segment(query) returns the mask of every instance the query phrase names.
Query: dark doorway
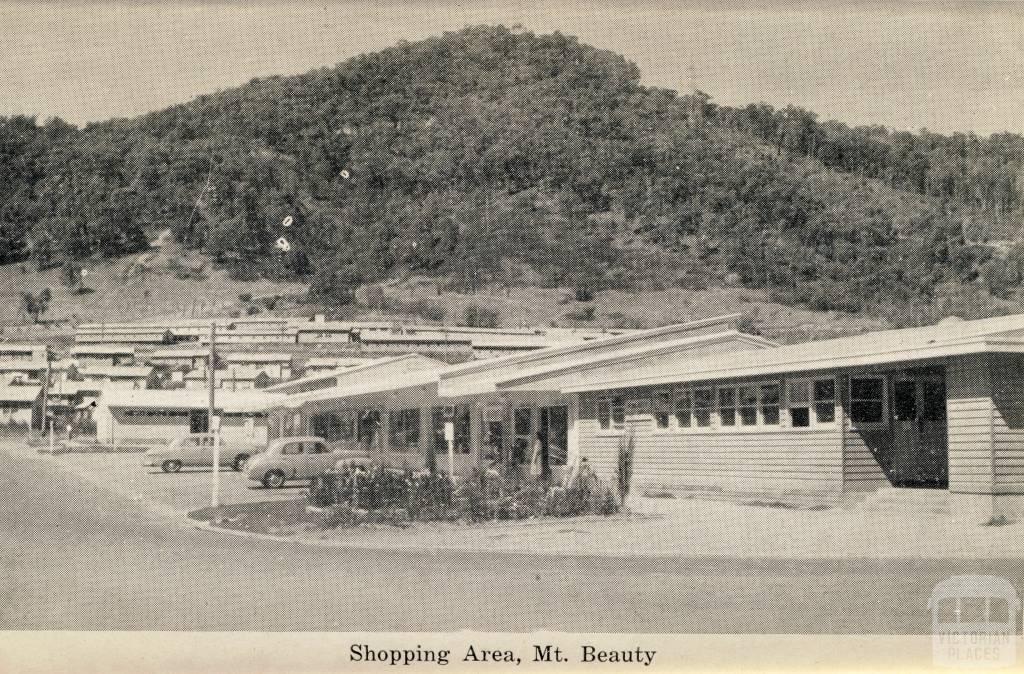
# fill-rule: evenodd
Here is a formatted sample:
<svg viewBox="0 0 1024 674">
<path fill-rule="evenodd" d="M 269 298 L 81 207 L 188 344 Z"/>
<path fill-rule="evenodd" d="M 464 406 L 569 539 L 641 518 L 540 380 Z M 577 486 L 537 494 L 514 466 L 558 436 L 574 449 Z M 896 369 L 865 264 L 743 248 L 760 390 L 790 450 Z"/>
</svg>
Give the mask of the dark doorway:
<svg viewBox="0 0 1024 674">
<path fill-rule="evenodd" d="M 205 433 L 209 432 L 209 415 L 208 411 L 201 411 L 193 410 L 189 412 L 190 426 L 190 433 Z"/>
<path fill-rule="evenodd" d="M 893 458 L 891 480 L 895 486 L 910 487 L 946 488 L 948 484 L 948 447 L 945 379 L 940 375 L 905 376 L 894 381 L 892 392 L 893 406 Z"/>
</svg>

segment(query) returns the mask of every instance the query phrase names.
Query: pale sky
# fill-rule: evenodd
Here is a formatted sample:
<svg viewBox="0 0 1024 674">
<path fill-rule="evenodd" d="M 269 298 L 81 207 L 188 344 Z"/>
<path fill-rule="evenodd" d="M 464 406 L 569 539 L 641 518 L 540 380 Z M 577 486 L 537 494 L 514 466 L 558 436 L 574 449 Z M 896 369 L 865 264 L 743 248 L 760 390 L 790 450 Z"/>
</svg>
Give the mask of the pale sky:
<svg viewBox="0 0 1024 674">
<path fill-rule="evenodd" d="M 255 76 L 300 73 L 405 40 L 416 40 L 479 23 L 519 24 L 539 34 L 560 30 L 595 46 L 619 52 L 640 66 L 644 83 L 689 92 L 692 70 L 694 84 L 724 104 L 764 101 L 779 107 L 791 103 L 815 110 L 822 119 L 914 129 L 1024 132 L 1024 2 L 891 2 L 875 4 L 839 1 L 811 3 L 675 2 L 604 0 L 595 2 L 451 1 L 306 2 L 258 0 L 254 2 L 55 2 L 0 0 L 0 114 L 22 113 L 58 117 L 77 123 L 138 114 L 243 83 Z"/>
</svg>

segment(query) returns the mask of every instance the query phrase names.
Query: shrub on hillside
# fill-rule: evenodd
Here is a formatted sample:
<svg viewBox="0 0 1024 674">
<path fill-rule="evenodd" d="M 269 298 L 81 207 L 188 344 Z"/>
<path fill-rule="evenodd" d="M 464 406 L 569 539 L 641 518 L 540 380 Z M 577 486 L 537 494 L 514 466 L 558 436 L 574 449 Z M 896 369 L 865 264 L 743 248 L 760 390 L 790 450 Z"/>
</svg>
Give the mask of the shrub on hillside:
<svg viewBox="0 0 1024 674">
<path fill-rule="evenodd" d="M 475 304 L 470 304 L 464 308 L 462 317 L 464 326 L 484 328 L 495 328 L 500 326 L 500 316 L 497 311 Z"/>
<path fill-rule="evenodd" d="M 570 311 L 565 314 L 567 320 L 580 322 L 589 322 L 594 320 L 596 309 L 594 305 L 586 305 Z"/>
<path fill-rule="evenodd" d="M 437 322 L 443 322 L 447 314 L 447 307 L 424 299 L 418 299 L 407 302 L 397 303 L 396 308 L 399 312 L 421 317 L 427 320 Z"/>
</svg>

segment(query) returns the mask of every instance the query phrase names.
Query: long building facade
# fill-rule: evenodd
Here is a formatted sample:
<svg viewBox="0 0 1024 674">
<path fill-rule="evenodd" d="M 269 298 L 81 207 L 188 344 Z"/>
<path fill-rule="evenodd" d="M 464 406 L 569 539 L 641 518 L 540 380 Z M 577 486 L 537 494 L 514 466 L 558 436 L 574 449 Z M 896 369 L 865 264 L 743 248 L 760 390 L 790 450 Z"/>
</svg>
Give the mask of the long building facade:
<svg viewBox="0 0 1024 674">
<path fill-rule="evenodd" d="M 604 480 L 614 481 L 620 452 L 630 450 L 634 455 L 633 487 L 698 497 L 731 494 L 841 498 L 883 488 L 944 490 L 957 508 L 969 512 L 1017 515 L 1024 510 L 1024 315 L 974 321 L 949 321 L 939 325 L 785 346 L 737 331 L 732 316 L 461 365 L 431 367 L 400 375 L 369 371 L 325 389 L 284 397 L 271 414 L 271 433 L 313 433 L 362 447 L 391 464 L 419 467 L 432 460 L 445 469 L 448 444 L 442 433 L 446 422 L 454 425 L 455 470 L 485 466 L 499 458 L 527 463 L 536 440 L 541 441 L 554 478 L 566 464 L 586 460 Z"/>
</svg>

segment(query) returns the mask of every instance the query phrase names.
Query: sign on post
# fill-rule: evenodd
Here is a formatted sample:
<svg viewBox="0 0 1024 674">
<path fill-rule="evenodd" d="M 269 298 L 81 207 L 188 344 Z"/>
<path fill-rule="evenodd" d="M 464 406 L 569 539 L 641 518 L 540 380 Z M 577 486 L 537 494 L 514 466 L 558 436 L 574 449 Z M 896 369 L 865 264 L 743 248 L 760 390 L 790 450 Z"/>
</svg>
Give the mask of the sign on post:
<svg viewBox="0 0 1024 674">
<path fill-rule="evenodd" d="M 444 429 L 444 434 L 448 449 L 449 475 L 454 479 L 454 444 L 455 434 L 453 421 L 450 420 L 445 422 Z"/>
</svg>

